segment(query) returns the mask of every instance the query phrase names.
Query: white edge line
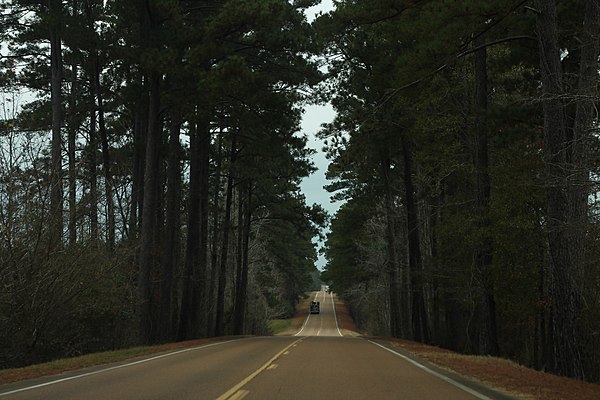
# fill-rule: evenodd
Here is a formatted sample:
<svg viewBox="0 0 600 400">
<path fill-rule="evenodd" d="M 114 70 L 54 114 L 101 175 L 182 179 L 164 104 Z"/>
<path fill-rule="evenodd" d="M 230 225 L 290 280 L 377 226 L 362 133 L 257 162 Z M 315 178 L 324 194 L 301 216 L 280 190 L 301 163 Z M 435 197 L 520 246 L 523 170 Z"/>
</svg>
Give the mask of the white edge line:
<svg viewBox="0 0 600 400">
<path fill-rule="evenodd" d="M 331 292 L 330 291 L 330 295 L 331 297 L 333 310 L 334 314 L 334 318 L 336 323 L 336 327 L 338 332 L 340 336 L 344 336 L 343 335 L 340 330 L 339 327 L 338 323 L 337 318 L 336 312 L 335 305 L 333 297 L 333 293 Z"/>
<path fill-rule="evenodd" d="M 308 322 L 310 318 L 310 312 L 309 312 L 307 317 L 302 327 L 301 328 L 294 336 L 299 336 L 300 334 L 304 329 Z"/>
<path fill-rule="evenodd" d="M 415 366 L 436 377 L 472 395 L 481 400 L 494 400 L 454 380 L 427 367 L 408 357 L 386 347 L 382 345 L 371 340 L 367 341 L 385 350 L 398 356 L 407 361 Z"/>
<path fill-rule="evenodd" d="M 235 339 L 233 340 L 225 341 L 211 344 L 188 348 L 176 351 L 129 363 L 106 368 L 82 374 L 64 378 L 22 388 L 13 390 L 8 392 L 0 393 L 0 397 L 21 392 L 35 389 L 64 382 L 110 371 L 126 367 L 144 363 L 158 359 L 171 356 L 190 351 L 197 350 L 238 341 L 245 339 Z"/>
<path fill-rule="evenodd" d="M 308 314 L 308 315 L 303 325 L 299 331 L 295 334 L 293 335 L 295 336 L 299 336 L 302 331 L 303 331 L 307 324 L 310 318 L 311 312 L 310 314 L 310 310 Z M 319 293 L 318 291 L 315 295 L 314 301 L 316 301 L 317 297 Z"/>
</svg>

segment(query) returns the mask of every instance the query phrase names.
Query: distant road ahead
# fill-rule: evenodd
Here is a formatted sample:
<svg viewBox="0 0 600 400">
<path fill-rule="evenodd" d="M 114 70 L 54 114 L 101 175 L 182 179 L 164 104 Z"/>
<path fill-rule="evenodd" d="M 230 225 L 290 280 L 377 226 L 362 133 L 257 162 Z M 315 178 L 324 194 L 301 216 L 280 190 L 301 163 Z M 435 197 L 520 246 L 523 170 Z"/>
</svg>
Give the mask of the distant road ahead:
<svg viewBox="0 0 600 400">
<path fill-rule="evenodd" d="M 296 336 L 310 336 L 333 337 L 341 337 L 343 335 L 338 325 L 335 308 L 334 309 L 333 295 L 324 291 L 320 291 L 315 293 L 313 301 L 317 301 L 320 302 L 320 314 L 308 314 L 304 324 Z"/>
<path fill-rule="evenodd" d="M 406 359 L 400 354 L 378 343 L 361 338 L 341 336 L 343 331 L 338 328 L 331 295 L 321 291 L 316 296 L 321 305 L 321 314 L 310 315 L 301 331 L 294 337 L 261 337 L 243 338 L 177 351 L 132 362 L 80 371 L 66 375 L 0 386 L 0 399 L 55 400 L 137 400 L 160 400 L 215 399 L 222 400 L 315 399 L 340 400 L 363 399 L 373 400 L 394 399 L 444 400 L 505 399 L 482 389 L 475 390 Z"/>
</svg>

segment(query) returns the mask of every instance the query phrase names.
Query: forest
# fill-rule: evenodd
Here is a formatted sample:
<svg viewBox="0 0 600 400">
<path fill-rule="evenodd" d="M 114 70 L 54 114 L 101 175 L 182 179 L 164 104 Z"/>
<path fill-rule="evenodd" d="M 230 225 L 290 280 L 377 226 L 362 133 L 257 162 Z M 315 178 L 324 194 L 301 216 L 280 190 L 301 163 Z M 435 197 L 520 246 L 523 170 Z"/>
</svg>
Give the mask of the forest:
<svg viewBox="0 0 600 400">
<path fill-rule="evenodd" d="M 323 278 L 335 292 L 342 294 L 359 326 L 372 334 L 405 338 L 473 354 L 498 355 L 538 369 L 597 382 L 600 378 L 600 293 L 598 181 L 599 152 L 597 106 L 600 6 L 599 1 L 438 1 L 342 1 L 333 14 L 321 17 L 315 24 L 329 67 L 329 92 L 338 117 L 321 131 L 331 162 L 328 171 L 331 192 L 344 203 L 333 219 L 326 244 L 328 263 Z"/>
<path fill-rule="evenodd" d="M 473 354 L 502 356 L 538 369 L 596 382 L 600 381 L 600 261 L 598 184 L 599 147 L 597 121 L 600 0 L 412 0 L 334 0 L 336 8 L 308 22 L 305 11 L 320 0 L 2 0 L 0 11 L 0 344 L 0 369 L 102 350 L 223 335 L 270 335 L 269 319 L 289 317 L 303 295 L 325 281 L 348 305 L 357 324 L 368 334 L 413 340 Z M 330 102 L 337 115 L 318 132 L 329 160 L 327 189 L 342 206 L 333 217 L 320 204 L 308 204 L 299 184 L 315 170 L 307 135 L 300 126 L 304 106 Z M 319 275 L 315 240 L 324 239 L 325 270 Z"/>
<path fill-rule="evenodd" d="M 2 94 L 0 208 L 2 239 L 0 246 L 0 367 L 6 368 L 106 349 L 211 336 L 269 333 L 268 319 L 290 317 L 299 298 L 319 284 L 313 240 L 327 218 L 320 206 L 307 204 L 299 188 L 300 181 L 314 169 L 305 135 L 298 131 L 303 104 L 309 101 L 310 88 L 321 79 L 317 64 L 306 55 L 314 53 L 313 35 L 300 6 L 280 1 L 2 1 Z"/>
</svg>

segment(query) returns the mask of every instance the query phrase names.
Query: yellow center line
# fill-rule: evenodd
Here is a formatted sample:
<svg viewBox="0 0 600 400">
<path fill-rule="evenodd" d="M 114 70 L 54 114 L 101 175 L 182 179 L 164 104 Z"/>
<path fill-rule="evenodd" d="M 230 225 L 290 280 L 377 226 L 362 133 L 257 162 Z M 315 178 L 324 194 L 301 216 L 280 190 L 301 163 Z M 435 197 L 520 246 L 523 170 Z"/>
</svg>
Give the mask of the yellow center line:
<svg viewBox="0 0 600 400">
<path fill-rule="evenodd" d="M 230 400 L 236 399 L 238 398 L 233 396 L 244 386 L 257 376 L 259 374 L 266 369 L 278 358 L 286 352 L 293 346 L 298 343 L 305 339 L 301 338 L 287 346 L 268 361 L 262 366 L 255 371 L 229 390 L 215 400 Z"/>
<path fill-rule="evenodd" d="M 246 397 L 250 392 L 245 390 L 240 390 L 230 397 L 230 400 L 240 400 Z"/>
</svg>

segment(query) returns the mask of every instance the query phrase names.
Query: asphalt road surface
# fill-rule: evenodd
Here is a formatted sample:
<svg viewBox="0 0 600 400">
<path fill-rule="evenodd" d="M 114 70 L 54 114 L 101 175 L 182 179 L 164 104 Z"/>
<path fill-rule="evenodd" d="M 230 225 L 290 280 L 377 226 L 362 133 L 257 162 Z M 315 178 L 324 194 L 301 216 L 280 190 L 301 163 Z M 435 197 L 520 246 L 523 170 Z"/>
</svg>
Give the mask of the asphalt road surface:
<svg viewBox="0 0 600 400">
<path fill-rule="evenodd" d="M 343 400 L 360 399 L 378 400 L 389 399 L 482 400 L 506 398 L 485 388 L 446 374 L 417 362 L 381 343 L 354 336 L 345 335 L 337 324 L 332 295 L 322 291 L 315 295 L 321 306 L 321 314 L 307 314 L 307 319 L 301 330 L 294 336 L 282 337 L 253 337 L 236 339 L 185 349 L 124 363 L 73 372 L 57 376 L 0 386 L 0 399 L 55 400 L 87 399 L 159 400 L 216 399 L 220 400 L 285 399 L 339 399 Z"/>
</svg>

